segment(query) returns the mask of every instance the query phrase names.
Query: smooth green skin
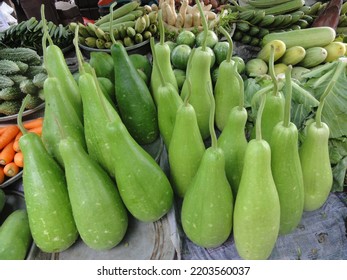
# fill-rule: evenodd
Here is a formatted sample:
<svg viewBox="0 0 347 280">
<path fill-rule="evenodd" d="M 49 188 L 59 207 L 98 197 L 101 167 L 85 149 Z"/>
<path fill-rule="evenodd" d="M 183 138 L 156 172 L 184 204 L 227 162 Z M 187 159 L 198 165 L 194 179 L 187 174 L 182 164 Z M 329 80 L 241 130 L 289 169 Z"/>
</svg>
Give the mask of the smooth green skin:
<svg viewBox="0 0 347 280">
<path fill-rule="evenodd" d="M 55 158 L 62 167 L 65 167 L 59 149 L 59 143 L 61 139 L 68 136 L 72 137 L 82 145 L 86 150 L 87 148 L 85 141 L 83 125 L 70 103 L 66 102 L 63 95 L 59 80 L 56 78 L 52 78 L 48 77 L 44 83 L 44 89 L 45 103 L 44 118 L 42 130 L 42 140 L 49 154 Z"/>
<path fill-rule="evenodd" d="M 0 191 L 0 214 L 4 206 L 6 201 L 6 197 L 4 192 L 1 188 Z"/>
<path fill-rule="evenodd" d="M 90 58 L 89 62 L 91 66 L 95 69 L 96 77 L 101 77 L 108 78 L 113 84 L 114 80 L 114 65 L 112 56 L 108 53 L 104 52 L 91 52 L 90 54 Z"/>
<path fill-rule="evenodd" d="M 72 213 L 71 206 L 68 195 L 64 171 L 54 159 L 48 153 L 45 148 L 40 137 L 34 133 L 27 133 L 22 136 L 19 141 L 20 148 L 23 154 L 25 168 L 23 170 L 23 186 L 26 205 L 31 232 L 36 245 L 44 252 L 50 253 L 53 252 L 60 252 L 67 249 L 76 241 L 78 234 Z"/>
<path fill-rule="evenodd" d="M 239 105 L 240 101 L 240 91 L 241 93 L 239 78 L 238 80 L 237 75 L 241 75 L 237 71 L 237 65 L 232 61 L 227 62 L 226 60 L 221 63 L 219 67 L 218 74 L 216 82 L 214 89 L 214 93 L 216 106 L 215 119 L 216 125 L 221 132 L 224 128 L 229 118 L 230 112 L 232 108 Z"/>
<path fill-rule="evenodd" d="M 114 43 L 111 48 L 111 54 L 113 58 L 115 70 L 115 91 L 117 103 L 122 120 L 132 136 L 140 144 L 147 144 L 151 143 L 158 138 L 159 132 L 156 107 L 151 95 L 150 91 L 145 82 L 140 76 L 138 72 L 131 62 L 124 46 L 118 43 Z"/>
<path fill-rule="evenodd" d="M 302 172 L 298 149 L 298 131 L 296 126 L 291 122 L 287 128 L 281 122 L 274 127 L 270 143 L 271 151 L 271 164 L 272 172 L 280 201 L 280 234 L 286 234 L 292 232 L 298 225 L 301 220 L 304 204 L 304 185 Z"/>
<path fill-rule="evenodd" d="M 164 78 L 165 82 L 170 83 L 178 92 L 178 86 L 172 67 L 170 57 L 170 53 L 171 53 L 169 45 L 165 43 L 164 44 L 158 43 L 154 46 L 158 64 Z M 151 92 L 154 100 L 156 104 L 157 104 L 159 86 L 162 84 L 159 74 L 159 70 L 156 65 L 156 61 L 152 61 L 152 70 L 150 84 Z"/>
<path fill-rule="evenodd" d="M 248 144 L 245 155 L 244 167 L 234 209 L 234 224 L 233 231 L 236 248 L 241 258 L 251 260 L 258 260 L 267 259 L 270 255 L 275 245 L 278 236 L 280 223 L 280 202 L 271 170 L 271 152 L 269 144 L 264 140 L 253 139 Z"/>
<path fill-rule="evenodd" d="M 49 45 L 46 49 L 44 56 L 44 65 L 49 77 L 54 77 L 58 79 L 60 84 L 62 88 L 62 93 L 65 97 L 71 104 L 80 120 L 83 120 L 82 103 L 81 97 L 79 94 L 78 85 L 65 60 L 64 55 L 59 47 L 55 45 Z"/>
<path fill-rule="evenodd" d="M 209 90 L 213 93 L 210 69 L 211 58 L 208 51 L 203 51 L 201 47 L 197 47 L 191 59 L 190 68 L 188 73 L 189 77 L 187 77 L 183 85 L 181 92 L 181 96 L 183 101 L 189 92 L 188 83 L 189 79 L 191 83 L 191 94 L 189 99 L 189 103 L 193 106 L 195 110 L 200 131 L 201 135 L 204 140 L 210 136 L 209 125 L 209 118 L 211 107 L 211 101 L 209 95 Z"/>
<path fill-rule="evenodd" d="M 168 156 L 170 168 L 170 179 L 175 192 L 180 197 L 184 197 L 185 194 L 198 169 L 205 150 L 205 146 L 200 133 L 194 108 L 188 102 L 186 105 L 182 105 L 177 112 L 176 116 L 176 120 L 173 131 L 170 145 L 168 151 Z"/>
<path fill-rule="evenodd" d="M 73 214 L 79 234 L 86 245 L 91 248 L 97 250 L 107 250 L 116 246 L 123 238 L 126 232 L 128 225 L 128 220 L 127 211 L 119 195 L 116 184 L 102 167 L 88 155 L 84 149 L 75 141 L 71 137 L 61 141 L 59 147 L 66 167 L 65 172 L 69 196 Z"/>
<path fill-rule="evenodd" d="M 320 208 L 326 201 L 331 189 L 333 181 L 332 171 L 330 163 L 328 144 L 330 129 L 325 123 L 322 123 L 322 127 L 317 127 L 316 122 L 312 122 L 307 129 L 307 134 L 299 150 L 301 164 L 304 182 L 304 211 L 313 211 Z"/>
<path fill-rule="evenodd" d="M 110 143 L 114 141 L 114 137 L 110 138 L 106 137 L 106 120 L 117 121 L 122 121 L 113 106 L 109 103 L 104 95 L 100 92 L 99 92 L 96 84 L 91 74 L 86 73 L 80 75 L 79 82 L 79 88 L 83 103 L 84 121 L 84 132 L 89 155 L 95 160 L 113 177 L 115 176 L 114 171 L 114 158 L 110 157 Z"/>
<path fill-rule="evenodd" d="M 261 124 L 262 138 L 269 143 L 271 139 L 273 129 L 279 122 L 283 121 L 284 115 L 284 109 L 285 99 L 282 93 L 280 91 L 278 95 L 275 96 L 271 91 L 267 94 L 264 110 L 262 116 Z M 255 128 L 252 132 L 252 138 L 255 138 Z"/>
<path fill-rule="evenodd" d="M 231 189 L 225 174 L 225 161 L 223 151 L 219 148 L 214 148 L 210 147 L 205 151 L 198 170 L 183 199 L 181 215 L 181 220 L 184 232 L 190 240 L 199 246 L 209 248 L 218 247 L 226 241 L 230 234 L 232 229 L 233 211 L 233 197 Z"/>
<path fill-rule="evenodd" d="M 24 260 L 26 256 L 32 241 L 32 237 L 30 231 L 28 218 L 26 210 L 22 209 L 18 209 L 11 213 L 6 219 L 3 223 L 0 228 L 0 260 Z"/>
<path fill-rule="evenodd" d="M 115 91 L 114 85 L 110 79 L 102 77 L 99 77 L 97 78 L 101 89 L 107 99 L 114 108 L 116 108 L 116 104 Z"/>
<path fill-rule="evenodd" d="M 115 170 L 117 186 L 122 199 L 126 207 L 133 216 L 139 220 L 145 222 L 152 222 L 158 220 L 163 216 L 171 209 L 173 202 L 173 191 L 169 181 L 164 172 L 153 158 L 131 137 L 123 123 L 117 122 L 108 122 L 107 127 L 107 139 L 114 139 L 109 156 L 115 158 Z"/>
<path fill-rule="evenodd" d="M 232 189 L 234 198 L 236 198 L 242 174 L 244 163 L 244 158 L 246 149 L 248 144 L 245 133 L 245 126 L 247 121 L 248 115 L 246 109 L 242 107 L 236 106 L 230 111 L 229 118 L 223 130 L 218 139 L 218 146 L 223 150 L 225 157 L 225 172 Z"/>
<path fill-rule="evenodd" d="M 164 142 L 165 146 L 169 148 L 171 140 L 172 134 L 174 128 L 176 116 L 177 111 L 183 103 L 183 102 L 178 93 L 176 89 L 170 84 L 166 83 L 165 87 L 164 85 L 159 86 L 157 94 L 158 94 L 157 104 L 158 116 L 158 120 L 159 130 Z"/>
</svg>

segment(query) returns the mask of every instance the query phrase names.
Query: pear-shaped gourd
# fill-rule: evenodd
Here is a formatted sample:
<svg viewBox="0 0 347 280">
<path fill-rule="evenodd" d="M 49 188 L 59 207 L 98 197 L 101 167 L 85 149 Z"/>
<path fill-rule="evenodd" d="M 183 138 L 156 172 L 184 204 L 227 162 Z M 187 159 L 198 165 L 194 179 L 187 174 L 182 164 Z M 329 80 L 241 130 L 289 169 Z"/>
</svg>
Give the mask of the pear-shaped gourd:
<svg viewBox="0 0 347 280">
<path fill-rule="evenodd" d="M 261 116 L 263 109 L 265 98 L 263 94 L 261 105 L 258 111 L 257 118 L 257 138 L 250 141 L 247 146 L 244 161 L 244 166 L 234 208 L 234 221 L 233 230 L 235 243 L 237 251 L 242 259 L 267 259 L 270 255 L 275 245 L 279 233 L 280 217 L 280 205 L 275 183 L 272 175 L 271 166 L 271 152 L 269 144 L 261 138 Z"/>
<path fill-rule="evenodd" d="M 61 156 L 59 148 L 59 143 L 62 138 L 67 136 L 72 137 L 81 144 L 84 149 L 87 149 L 85 141 L 83 124 L 70 103 L 65 100 L 59 80 L 55 78 L 49 77 L 44 82 L 45 109 L 44 114 L 44 118 L 42 130 L 42 139 L 47 150 L 59 163 L 61 166 L 65 166 Z"/>
<path fill-rule="evenodd" d="M 154 47 L 156 55 L 153 58 L 153 65 L 151 75 L 150 86 L 152 95 L 155 102 L 158 106 L 158 88 L 162 83 L 160 75 L 162 75 L 164 79 L 165 83 L 169 83 L 178 92 L 178 87 L 177 83 L 172 67 L 170 57 L 170 49 L 169 45 L 165 41 L 165 29 L 163 24 L 162 15 L 161 9 L 158 14 L 159 23 L 160 41 L 156 43 Z"/>
<path fill-rule="evenodd" d="M 339 61 L 335 69 L 334 75 L 321 96 L 314 121 L 310 123 L 306 129 L 306 135 L 299 149 L 299 152 L 303 175 L 304 183 L 304 191 L 305 195 L 304 208 L 305 211 L 311 211 L 319 209 L 326 201 L 330 193 L 333 181 L 333 177 L 332 172 L 329 154 L 329 147 L 328 145 L 330 130 L 327 124 L 321 121 L 323 107 L 326 96 L 330 93 L 342 71 L 344 71 L 347 63 L 343 61 Z"/>
<path fill-rule="evenodd" d="M 210 136 L 209 127 L 209 119 L 211 107 L 211 102 L 209 96 L 209 91 L 213 92 L 212 86 L 210 69 L 211 61 L 211 56 L 206 47 L 206 42 L 208 31 L 207 23 L 205 17 L 201 18 L 204 29 L 204 39 L 201 47 L 194 48 L 190 56 L 187 67 L 187 76 L 190 80 L 192 89 L 191 88 L 190 104 L 194 107 L 201 135 L 204 140 Z M 188 83 L 186 79 L 182 87 L 181 94 L 183 101 L 189 93 Z M 203 14 L 202 8 L 200 2 L 197 0 L 197 5 L 201 14 Z M 206 82 L 209 86 L 209 88 L 206 87 Z"/>
<path fill-rule="evenodd" d="M 292 86 L 291 77 L 291 66 L 288 66 L 286 73 L 286 94 L 284 120 L 283 122 L 279 122 L 273 129 L 272 136 L 270 141 L 271 153 L 271 165 L 273 177 L 275 182 L 280 202 L 280 225 L 279 234 L 286 234 L 294 230 L 301 220 L 304 203 L 304 189 L 302 172 L 298 149 L 298 130 L 294 123 L 290 122 L 290 111 Z"/>
<path fill-rule="evenodd" d="M 28 97 L 23 100 L 23 104 L 18 116 L 18 124 L 23 134 L 19 141 L 20 148 L 23 154 L 25 168 L 23 170 L 23 186 L 26 205 L 31 233 L 36 245 L 44 252 L 59 252 L 67 249 L 77 240 L 78 233 L 72 213 L 71 205 L 69 200 L 64 171 L 60 166 L 46 150 L 40 136 L 34 133 L 27 133 L 22 125 L 21 116 Z"/>
<path fill-rule="evenodd" d="M 175 125 L 176 113 L 178 109 L 183 103 L 183 102 L 176 88 L 170 83 L 165 81 L 162 68 L 158 61 L 157 56 L 156 49 L 154 45 L 154 39 L 153 36 L 150 40 L 150 43 L 152 51 L 152 55 L 154 59 L 154 66 L 160 71 L 157 73 L 159 76 L 159 80 L 161 83 L 157 85 L 156 92 L 156 99 L 158 115 L 158 124 L 160 133 L 163 139 L 165 145 L 168 149 L 170 145 L 173 130 Z"/>
<path fill-rule="evenodd" d="M 244 84 L 242 78 L 238 77 L 238 81 L 240 90 L 239 95 L 239 102 L 238 106 L 233 107 L 230 112 L 225 126 L 218 139 L 218 143 L 219 147 L 223 150 L 225 157 L 225 167 L 226 175 L 231 186 L 233 191 L 234 198 L 236 198 L 237 193 L 242 173 L 244 162 L 244 156 L 247 146 L 247 141 L 245 132 L 245 128 L 248 117 L 247 111 L 244 107 Z"/>
<path fill-rule="evenodd" d="M 168 152 L 168 156 L 170 168 L 170 178 L 175 192 L 178 196 L 183 197 L 187 190 L 199 167 L 201 159 L 205 151 L 205 146 L 201 136 L 197 122 L 195 111 L 192 105 L 188 104 L 188 97 L 178 110 L 176 115 L 176 119 Z"/>
<path fill-rule="evenodd" d="M 71 138 L 66 138 L 61 141 L 59 146 L 64 163 L 69 167 L 65 169 L 68 191 L 74 218 L 78 231 L 82 239 L 88 247 L 98 250 L 105 250 L 110 249 L 117 245 L 123 238 L 126 232 L 128 224 L 128 220 L 127 211 L 120 197 L 115 183 L 101 166 L 87 154 L 87 152 L 75 141 Z"/>
<path fill-rule="evenodd" d="M 215 109 L 213 95 L 211 90 L 210 95 L 211 105 L 210 126 L 212 141 L 212 146 L 206 149 L 197 172 L 193 180 L 189 186 L 183 199 L 181 215 L 182 226 L 185 233 L 190 240 L 201 247 L 210 248 L 219 246 L 226 241 L 230 234 L 232 227 L 233 205 L 233 197 L 231 188 L 225 173 L 225 160 L 223 151 L 218 147 L 216 135 L 214 129 L 214 117 Z"/>
<path fill-rule="evenodd" d="M 214 89 L 214 93 L 216 105 L 216 114 L 215 119 L 216 125 L 221 132 L 224 128 L 228 120 L 231 111 L 234 107 L 239 105 L 241 96 L 240 98 L 241 87 L 243 87 L 243 83 L 240 83 L 240 79 L 241 77 L 237 70 L 237 63 L 231 59 L 233 50 L 233 42 L 230 36 L 223 27 L 218 28 L 228 40 L 229 44 L 229 47 L 226 59 L 222 61 L 218 69 L 218 75 Z"/>
<path fill-rule="evenodd" d="M 106 137 L 109 139 L 114 138 L 113 143 L 109 145 L 111 149 L 109 156 L 115 159 L 115 173 L 118 189 L 122 199 L 126 207 L 132 215 L 140 221 L 149 222 L 155 221 L 159 219 L 171 209 L 173 202 L 173 191 L 169 181 L 164 172 L 157 163 L 131 136 L 122 122 L 115 121 L 107 123 L 107 133 Z"/>
</svg>

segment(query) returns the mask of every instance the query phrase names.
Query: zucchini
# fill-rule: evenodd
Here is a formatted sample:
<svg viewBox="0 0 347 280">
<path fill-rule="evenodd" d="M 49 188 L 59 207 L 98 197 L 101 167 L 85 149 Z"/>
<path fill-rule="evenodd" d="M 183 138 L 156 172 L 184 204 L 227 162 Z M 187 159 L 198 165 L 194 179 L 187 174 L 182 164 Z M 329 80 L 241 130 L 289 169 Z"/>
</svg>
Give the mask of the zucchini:
<svg viewBox="0 0 347 280">
<path fill-rule="evenodd" d="M 306 54 L 299 64 L 301 66 L 307 68 L 311 68 L 316 66 L 324 62 L 327 57 L 328 54 L 326 49 L 322 47 L 314 47 L 306 49 Z"/>
<path fill-rule="evenodd" d="M 336 33 L 334 29 L 330 27 L 313 27 L 304 29 L 294 30 L 283 32 L 276 32 L 270 33 L 264 36 L 262 40 L 262 45 L 264 45 L 271 41 L 276 39 L 284 42 L 288 48 L 295 46 L 301 46 L 306 49 L 312 47 L 318 46 L 323 47 L 331 43 L 335 39 Z"/>
<path fill-rule="evenodd" d="M 32 240 L 27 213 L 25 209 L 18 209 L 11 213 L 6 219 L 0 228 L 0 260 L 24 260 L 26 256 Z"/>
</svg>

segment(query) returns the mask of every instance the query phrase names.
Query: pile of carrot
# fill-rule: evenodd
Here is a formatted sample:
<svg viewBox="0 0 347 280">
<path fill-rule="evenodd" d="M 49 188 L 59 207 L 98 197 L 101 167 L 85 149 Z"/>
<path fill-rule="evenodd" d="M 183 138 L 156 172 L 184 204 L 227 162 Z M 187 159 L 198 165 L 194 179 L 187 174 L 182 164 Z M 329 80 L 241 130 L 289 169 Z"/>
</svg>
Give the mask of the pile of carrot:
<svg viewBox="0 0 347 280">
<path fill-rule="evenodd" d="M 6 179 L 14 176 L 18 174 L 23 167 L 23 155 L 20 149 L 19 144 L 19 140 L 22 135 L 22 133 L 16 124 L 4 126 L 0 128 L 0 184 L 2 184 Z M 43 117 L 39 117 L 23 123 L 24 127 L 30 132 L 36 133 L 41 136 L 42 131 Z"/>
</svg>

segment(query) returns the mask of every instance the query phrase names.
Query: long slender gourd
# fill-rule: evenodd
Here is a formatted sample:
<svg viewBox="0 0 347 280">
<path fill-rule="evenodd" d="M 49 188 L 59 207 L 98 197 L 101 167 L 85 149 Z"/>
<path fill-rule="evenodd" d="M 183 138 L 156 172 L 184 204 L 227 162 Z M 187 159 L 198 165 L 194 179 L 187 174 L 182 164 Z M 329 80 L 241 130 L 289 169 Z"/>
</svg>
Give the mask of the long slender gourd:
<svg viewBox="0 0 347 280">
<path fill-rule="evenodd" d="M 26 205 L 31 233 L 36 245 L 44 252 L 59 252 L 67 249 L 77 240 L 78 233 L 72 213 L 71 205 L 69 200 L 64 172 L 60 166 L 46 150 L 40 137 L 35 133 L 27 132 L 23 126 L 21 119 L 24 108 L 29 96 L 24 98 L 23 103 L 18 115 L 18 124 L 23 134 L 19 141 L 20 148 L 23 154 L 25 169 L 23 169 L 23 186 Z"/>
<path fill-rule="evenodd" d="M 280 201 L 280 225 L 279 234 L 286 234 L 292 232 L 298 225 L 302 218 L 304 203 L 304 186 L 303 177 L 298 149 L 298 130 L 294 123 L 290 122 L 290 112 L 292 89 L 292 85 L 291 74 L 292 66 L 288 66 L 286 73 L 286 90 L 284 120 L 276 125 L 273 130 L 270 142 L 271 154 L 271 166 L 273 175 Z"/>
<path fill-rule="evenodd" d="M 209 127 L 209 118 L 211 107 L 211 103 L 208 92 L 211 91 L 213 92 L 211 78 L 210 69 L 211 61 L 211 57 L 206 47 L 206 42 L 208 30 L 207 22 L 205 17 L 202 17 L 201 20 L 203 24 L 204 30 L 204 39 L 201 47 L 196 48 L 194 54 L 191 54 L 188 62 L 187 71 L 187 76 L 190 79 L 192 87 L 192 93 L 190 99 L 190 103 L 194 108 L 196 112 L 198 122 L 201 135 L 204 140 L 210 136 Z M 182 87 L 181 96 L 183 100 L 189 93 L 187 79 L 186 79 Z M 203 14 L 201 5 L 198 0 L 197 4 L 199 8 L 200 14 Z M 211 88 L 206 88 L 206 82 Z"/>
<path fill-rule="evenodd" d="M 153 65 L 151 74 L 150 87 L 152 95 L 156 104 L 158 104 L 158 91 L 159 87 L 162 83 L 160 75 L 162 75 L 166 83 L 170 83 L 177 92 L 178 90 L 178 86 L 173 70 L 171 63 L 170 56 L 170 49 L 169 45 L 165 41 L 165 29 L 163 24 L 162 15 L 161 9 L 158 13 L 159 24 L 160 40 L 154 47 L 156 56 L 152 58 L 153 62 Z"/>
<path fill-rule="evenodd" d="M 304 211 L 313 211 L 319 209 L 326 201 L 331 190 L 333 179 L 332 170 L 330 162 L 328 145 L 330 130 L 327 124 L 321 121 L 321 116 L 325 98 L 330 93 L 342 71 L 344 71 L 347 62 L 339 61 L 335 69 L 334 75 L 320 98 L 320 103 L 317 109 L 315 120 L 309 124 L 306 130 L 306 135 L 299 149 L 299 152 L 303 175 L 304 183 L 304 191 L 305 195 L 304 206 Z"/>
<path fill-rule="evenodd" d="M 210 91 L 211 107 L 209 126 L 210 126 L 212 145 L 205 150 L 196 174 L 192 182 L 189 186 L 183 199 L 181 214 L 181 220 L 183 229 L 188 238 L 197 245 L 207 248 L 218 247 L 226 241 L 230 234 L 232 229 L 233 213 L 233 194 L 225 173 L 225 157 L 222 149 L 218 147 L 217 138 L 214 129 L 214 122 L 215 106 L 212 91 Z"/>
<path fill-rule="evenodd" d="M 132 137 L 142 145 L 151 143 L 159 137 L 159 131 L 156 107 L 148 87 L 131 61 L 125 47 L 114 39 L 113 31 L 111 34 L 111 38 L 113 43 L 111 47 L 111 54 L 114 62 L 115 80 L 115 91 L 119 112 L 122 119 Z"/>
<path fill-rule="evenodd" d="M 76 112 L 77 115 L 81 121 L 83 120 L 82 103 L 81 97 L 79 94 L 78 87 L 77 83 L 72 74 L 67 64 L 62 51 L 59 47 L 53 44 L 53 42 L 48 33 L 47 26 L 44 16 L 44 7 L 42 4 L 41 11 L 41 15 L 44 22 L 44 35 L 42 38 L 43 55 L 44 61 L 44 66 L 47 72 L 49 77 L 54 77 L 58 79 L 60 84 L 62 88 L 62 92 L 61 94 L 65 95 L 64 99 L 70 103 Z M 47 47 L 47 40 L 49 41 L 49 45 Z"/>
<path fill-rule="evenodd" d="M 228 39 L 229 47 L 226 59 L 219 65 L 218 75 L 214 89 L 214 93 L 216 105 L 216 112 L 215 121 L 218 128 L 221 132 L 225 126 L 229 116 L 231 109 L 239 104 L 240 100 L 240 93 L 242 84 L 239 83 L 239 77 L 240 75 L 237 70 L 237 64 L 232 59 L 233 46 L 233 42 L 230 36 L 223 27 L 220 27 L 220 30 L 224 36 Z"/>
<path fill-rule="evenodd" d="M 65 172 L 69 196 L 73 214 L 79 234 L 86 245 L 91 248 L 97 250 L 107 250 L 116 246 L 123 238 L 127 230 L 128 224 L 128 214 L 118 192 L 116 184 L 102 167 L 88 155 L 84 148 L 76 141 L 70 137 L 68 137 L 60 141 L 59 148 L 66 167 Z"/>
<path fill-rule="evenodd" d="M 205 146 L 200 133 L 194 108 L 189 102 L 189 94 L 181 106 L 177 111 L 175 123 L 170 144 L 168 151 L 168 155 L 170 170 L 170 179 L 175 192 L 180 197 L 184 197 L 184 196 L 198 169 L 205 150 Z M 190 88 L 190 83 L 188 80 L 188 84 Z"/>
<path fill-rule="evenodd" d="M 0 260 L 24 260 L 27 254 L 32 241 L 32 238 L 29 225 L 28 217 L 27 213 L 25 209 L 18 209 L 13 212 L 8 216 L 0 227 Z"/>
<path fill-rule="evenodd" d="M 251 140 L 248 144 L 245 155 L 243 171 L 235 203 L 234 212 L 234 220 L 233 231 L 236 248 L 241 258 L 254 260 L 259 259 L 267 259 L 270 255 L 275 245 L 279 233 L 280 217 L 280 204 L 279 199 L 271 169 L 271 152 L 269 144 L 261 137 L 261 117 L 265 103 L 266 94 L 263 94 L 261 103 L 257 113 L 256 132 L 256 138 Z"/>
</svg>

